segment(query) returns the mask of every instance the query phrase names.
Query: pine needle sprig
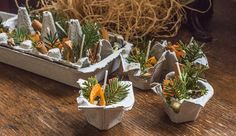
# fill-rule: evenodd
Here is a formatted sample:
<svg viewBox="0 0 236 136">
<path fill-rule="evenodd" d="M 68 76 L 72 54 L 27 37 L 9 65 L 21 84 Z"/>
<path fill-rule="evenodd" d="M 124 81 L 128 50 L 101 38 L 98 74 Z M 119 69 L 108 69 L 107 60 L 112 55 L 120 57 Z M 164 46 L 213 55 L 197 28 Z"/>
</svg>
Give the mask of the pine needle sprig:
<svg viewBox="0 0 236 136">
<path fill-rule="evenodd" d="M 106 86 L 105 93 L 105 98 L 107 105 L 114 104 L 121 101 L 127 97 L 128 93 L 128 89 L 130 85 L 125 85 L 119 82 L 118 78 L 114 78 L 109 80 L 109 84 Z"/>
<path fill-rule="evenodd" d="M 136 53 L 132 53 L 131 51 L 131 53 L 127 59 L 127 62 L 130 63 L 140 63 L 141 71 L 144 72 L 145 72 L 146 68 L 145 63 L 146 65 L 146 53 L 142 52 Z"/>
<path fill-rule="evenodd" d="M 44 37 L 46 41 L 45 42 L 46 46 L 49 48 L 54 48 L 58 47 L 58 43 L 59 39 L 57 37 L 57 33 L 54 33 L 54 34 L 50 31 L 51 32 L 46 34 L 48 35 Z"/>
<path fill-rule="evenodd" d="M 26 29 L 24 28 L 17 28 L 11 33 L 10 34 L 10 38 L 11 36 L 14 40 L 15 44 L 19 44 L 24 41 L 28 39 L 29 39 L 28 33 Z"/>
<path fill-rule="evenodd" d="M 85 38 L 84 51 L 85 51 L 89 49 L 94 48 L 96 47 L 96 43 L 98 42 L 101 37 L 100 33 L 99 32 L 100 26 L 98 24 L 90 22 L 86 22 L 83 26 L 82 24 L 82 31 L 85 36 Z"/>
<path fill-rule="evenodd" d="M 113 78 L 109 80 L 109 82 L 106 87 L 105 92 L 103 89 L 105 97 L 106 105 L 109 105 L 114 104 L 121 101 L 127 97 L 128 93 L 128 89 L 130 85 L 126 85 L 121 83 L 118 79 L 119 78 Z M 89 79 L 85 82 L 83 84 L 84 87 L 81 88 L 82 92 L 84 97 L 89 100 L 90 94 L 93 87 L 94 86 L 98 83 L 97 79 L 94 77 L 90 77 L 92 78 L 87 78 Z"/>
<path fill-rule="evenodd" d="M 83 86 L 85 87 L 81 88 L 81 89 L 83 93 L 83 96 L 87 99 L 89 100 L 90 93 L 92 89 L 92 87 L 96 85 L 98 82 L 96 78 L 94 77 L 89 77 L 91 78 L 87 78 L 89 79 L 83 83 Z"/>
<path fill-rule="evenodd" d="M 8 28 L 6 26 L 5 28 L 3 24 L 3 20 L 0 16 L 0 33 L 4 32 L 8 32 Z"/>
<path fill-rule="evenodd" d="M 198 85 L 198 81 L 201 79 L 202 75 L 208 68 L 204 67 L 205 66 L 199 65 L 197 66 L 190 62 L 186 62 L 185 67 L 184 65 L 183 73 L 186 73 L 188 76 L 187 80 L 188 79 L 186 86 L 187 89 L 196 90 L 198 90 L 202 88 Z"/>
<path fill-rule="evenodd" d="M 199 80 L 201 79 L 201 75 L 206 69 L 206 68 L 202 66 L 198 67 L 194 66 L 194 64 L 187 62 L 184 68 L 180 77 L 173 77 L 175 78 L 169 80 L 173 84 L 163 84 L 163 93 L 166 97 L 167 100 L 170 100 L 170 97 L 173 97 L 179 100 L 193 98 L 201 97 L 203 95 L 208 91 L 203 87 L 199 85 Z"/>
<path fill-rule="evenodd" d="M 67 32 L 69 25 L 67 22 L 69 19 L 68 15 L 64 12 L 59 10 L 51 10 L 51 12 L 53 16 L 54 20 L 58 33 L 58 38 L 61 40 L 66 37 L 68 36 Z"/>
<path fill-rule="evenodd" d="M 183 43 L 181 40 L 179 43 L 182 49 L 186 52 L 186 56 L 182 58 L 181 58 L 180 62 L 184 64 L 188 61 L 188 62 L 192 62 L 199 58 L 200 58 L 204 56 L 203 50 L 202 52 L 202 49 L 204 45 L 205 44 L 201 44 L 192 38 L 189 43 L 185 44 L 187 43 Z"/>
</svg>

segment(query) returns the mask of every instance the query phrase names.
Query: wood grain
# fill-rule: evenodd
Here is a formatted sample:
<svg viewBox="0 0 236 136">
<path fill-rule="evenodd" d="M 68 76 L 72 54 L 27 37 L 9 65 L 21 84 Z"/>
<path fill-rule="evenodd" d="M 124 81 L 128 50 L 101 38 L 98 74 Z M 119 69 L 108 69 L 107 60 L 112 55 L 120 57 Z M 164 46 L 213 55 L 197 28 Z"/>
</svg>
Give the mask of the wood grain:
<svg viewBox="0 0 236 136">
<path fill-rule="evenodd" d="M 214 37 L 214 41 L 207 45 L 206 51 L 208 56 L 211 69 L 207 71 L 206 77 L 213 86 L 215 90 L 215 95 L 207 104 L 196 121 L 182 124 L 175 124 L 171 122 L 166 114 L 164 113 L 161 98 L 149 90 L 143 91 L 135 89 L 135 95 L 136 101 L 133 109 L 125 114 L 122 123 L 107 131 L 100 131 L 88 124 L 81 111 L 77 109 L 76 97 L 78 97 L 78 89 L 70 87 L 65 85 L 13 67 L 5 64 L 0 63 L 0 136 L 35 136 L 39 135 L 56 136 L 64 135 L 68 136 L 79 135 L 126 135 L 136 135 L 140 136 L 147 135 L 147 136 L 154 135 L 207 135 L 221 136 L 226 135 L 231 136 L 236 135 L 236 95 L 235 91 L 236 85 L 236 47 L 235 43 L 236 35 L 236 19 L 236 4 L 229 0 L 227 2 L 216 0 L 215 3 L 216 12 L 210 27 L 209 28 L 212 32 Z M 177 38 L 186 39 L 190 38 L 188 33 L 183 30 Z"/>
</svg>

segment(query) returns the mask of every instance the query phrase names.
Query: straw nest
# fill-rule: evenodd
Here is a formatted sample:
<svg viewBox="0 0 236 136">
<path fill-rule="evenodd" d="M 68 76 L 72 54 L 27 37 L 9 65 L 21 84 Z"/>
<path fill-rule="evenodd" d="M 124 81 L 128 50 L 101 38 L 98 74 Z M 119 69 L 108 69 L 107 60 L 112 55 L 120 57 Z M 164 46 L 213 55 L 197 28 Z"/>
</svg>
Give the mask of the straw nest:
<svg viewBox="0 0 236 136">
<path fill-rule="evenodd" d="M 78 18 L 82 23 L 87 20 L 91 20 L 99 23 L 104 26 L 110 31 L 116 33 L 122 34 L 126 40 L 132 40 L 145 37 L 145 36 L 152 37 L 172 37 L 176 35 L 185 17 L 185 11 L 183 10 L 184 4 L 178 1 L 181 0 L 53 0 L 41 0 L 41 8 L 33 12 L 52 9 L 57 10 L 62 10 L 69 15 L 70 18 Z"/>
</svg>

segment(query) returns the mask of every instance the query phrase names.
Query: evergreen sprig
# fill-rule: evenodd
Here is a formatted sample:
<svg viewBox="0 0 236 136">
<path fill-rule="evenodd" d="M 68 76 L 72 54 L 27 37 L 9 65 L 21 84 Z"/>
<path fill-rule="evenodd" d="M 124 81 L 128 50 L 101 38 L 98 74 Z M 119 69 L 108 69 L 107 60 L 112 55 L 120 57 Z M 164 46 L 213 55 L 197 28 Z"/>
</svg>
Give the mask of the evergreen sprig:
<svg viewBox="0 0 236 136">
<path fill-rule="evenodd" d="M 167 95 L 166 96 L 167 101 L 169 101 L 171 97 L 173 97 L 179 100 L 192 98 L 196 98 L 201 96 L 205 94 L 207 90 L 204 87 L 200 86 L 198 81 L 201 79 L 201 74 L 207 69 L 202 66 L 198 67 L 197 67 L 193 64 L 189 62 L 187 62 L 184 68 L 180 77 L 175 77 L 168 82 L 168 84 L 163 84 L 163 94 Z"/>
<path fill-rule="evenodd" d="M 94 77 L 89 77 L 91 78 L 87 78 L 89 79 L 83 83 L 83 86 L 85 86 L 81 88 L 82 92 L 83 92 L 83 96 L 87 99 L 89 100 L 90 93 L 92 89 L 92 87 L 98 83 L 97 79 Z"/>
<path fill-rule="evenodd" d="M 141 71 L 144 72 L 145 72 L 146 68 L 145 63 L 146 65 L 146 53 L 142 52 L 143 51 L 139 51 L 137 52 L 131 52 L 131 53 L 127 59 L 128 63 L 140 63 Z"/>
<path fill-rule="evenodd" d="M 48 48 L 53 48 L 58 47 L 58 42 L 59 40 L 57 36 L 58 36 L 57 33 L 54 33 L 54 34 L 50 31 L 51 32 L 46 34 L 48 35 L 44 37 L 46 41 L 45 43 Z"/>
<path fill-rule="evenodd" d="M 4 32 L 4 28 L 2 23 L 3 21 L 3 20 L 0 16 L 0 33 Z"/>
<path fill-rule="evenodd" d="M 69 18 L 67 14 L 65 12 L 57 10 L 53 10 L 51 11 L 54 18 L 54 20 L 56 27 L 58 31 L 58 38 L 61 40 L 66 37 L 68 36 L 67 31 L 69 26 L 67 22 L 67 21 Z"/>
<path fill-rule="evenodd" d="M 105 95 L 106 105 L 109 105 L 114 104 L 121 101 L 125 98 L 127 97 L 128 93 L 128 89 L 130 85 L 125 85 L 121 83 L 118 79 L 119 78 L 112 78 L 114 79 L 110 79 L 108 83 L 104 92 Z M 89 100 L 89 97 L 93 86 L 98 83 L 97 79 L 94 77 L 90 77 L 92 78 L 87 78 L 89 79 L 85 82 L 83 84 L 84 87 L 82 88 L 83 96 L 87 99 Z"/>
<path fill-rule="evenodd" d="M 119 78 L 114 78 L 109 80 L 109 84 L 106 86 L 105 93 L 105 98 L 107 105 L 114 104 L 121 101 L 127 97 L 128 93 L 128 89 L 130 85 L 125 85 L 120 83 L 118 79 Z"/>
<path fill-rule="evenodd" d="M 10 34 L 10 38 L 11 36 L 14 40 L 15 44 L 19 44 L 24 41 L 28 39 L 29 39 L 28 33 L 26 29 L 24 28 L 17 28 L 11 33 Z"/>
<path fill-rule="evenodd" d="M 94 48 L 96 47 L 96 43 L 98 42 L 101 37 L 100 33 L 99 32 L 100 26 L 98 24 L 90 22 L 86 22 L 83 26 L 82 24 L 82 31 L 85 36 L 85 38 L 84 51 L 85 51 L 89 49 Z"/>
<path fill-rule="evenodd" d="M 192 63 L 188 62 L 187 61 L 184 67 L 183 72 L 184 74 L 185 72 L 188 76 L 188 82 L 187 80 L 188 84 L 186 86 L 187 89 L 196 90 L 197 90 L 201 89 L 199 85 L 198 84 L 198 80 L 200 80 L 202 75 L 208 68 L 204 67 L 205 66 L 199 65 L 197 66 Z"/>
<path fill-rule="evenodd" d="M 186 52 L 186 56 L 182 58 L 181 58 L 180 62 L 184 64 L 188 61 L 188 62 L 192 62 L 199 58 L 203 57 L 204 55 L 202 49 L 204 44 L 201 44 L 192 38 L 189 43 L 185 44 L 187 43 L 183 43 L 181 40 L 179 43 L 182 49 Z"/>
</svg>

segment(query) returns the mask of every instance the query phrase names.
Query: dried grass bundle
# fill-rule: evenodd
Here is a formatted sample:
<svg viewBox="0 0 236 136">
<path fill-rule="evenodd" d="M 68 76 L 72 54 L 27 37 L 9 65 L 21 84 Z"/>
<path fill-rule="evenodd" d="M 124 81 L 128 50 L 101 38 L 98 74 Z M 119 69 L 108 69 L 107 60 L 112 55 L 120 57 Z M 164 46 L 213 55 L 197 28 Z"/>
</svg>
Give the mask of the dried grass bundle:
<svg viewBox="0 0 236 136">
<path fill-rule="evenodd" d="M 179 0 L 54 0 L 56 1 L 48 0 L 41 0 L 42 8 L 34 11 L 35 12 L 52 9 L 57 10 L 62 10 L 68 14 L 72 18 L 78 18 L 82 23 L 87 20 L 95 21 L 106 27 L 109 31 L 121 34 L 125 37 L 126 40 L 131 40 L 141 38 L 146 36 L 155 37 L 171 37 L 176 35 L 185 16 L 185 13 L 183 9 L 184 5 L 180 4 Z"/>
</svg>

